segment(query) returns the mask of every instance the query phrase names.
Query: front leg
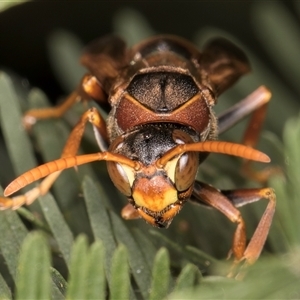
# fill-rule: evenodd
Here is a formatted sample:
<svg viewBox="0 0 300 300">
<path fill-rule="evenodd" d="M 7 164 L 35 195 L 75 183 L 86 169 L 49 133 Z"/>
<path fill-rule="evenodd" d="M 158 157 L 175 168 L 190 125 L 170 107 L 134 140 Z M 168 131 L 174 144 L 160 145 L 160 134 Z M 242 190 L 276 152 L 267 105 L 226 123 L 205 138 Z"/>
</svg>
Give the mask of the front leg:
<svg viewBox="0 0 300 300">
<path fill-rule="evenodd" d="M 253 189 L 244 189 L 225 191 L 220 191 L 210 185 L 197 181 L 196 180 L 194 187 L 193 194 L 191 200 L 198 203 L 205 203 L 205 204 L 215 208 L 221 212 L 233 222 L 238 224 L 233 239 L 232 247 L 231 251 L 235 259 L 233 268 L 242 261 L 245 260 L 246 264 L 253 264 L 258 258 L 262 250 L 269 232 L 275 210 L 276 202 L 276 197 L 274 192 L 271 188 Z M 267 207 L 250 241 L 246 247 L 246 236 L 245 223 L 238 209 L 236 208 L 262 199 L 263 198 L 269 200 Z M 233 271 L 228 275 L 233 277 Z"/>
<path fill-rule="evenodd" d="M 93 126 L 96 139 L 102 152 L 107 150 L 108 141 L 105 122 L 101 115 L 95 108 L 91 108 L 83 114 L 79 121 L 72 131 L 65 145 L 61 155 L 63 165 L 64 163 L 63 158 L 74 158 L 78 151 L 87 122 L 91 123 Z M 38 197 L 46 194 L 52 186 L 63 170 L 53 172 L 50 172 L 51 174 L 44 178 L 39 185 L 30 190 L 26 194 L 10 198 L 0 197 L 0 210 L 11 208 L 12 209 L 16 209 L 25 204 L 28 205 L 35 201 Z M 33 181 L 34 177 L 41 175 L 42 173 L 38 167 L 29 171 L 25 177 L 23 176 L 24 179 L 28 184 Z M 9 195 L 14 192 L 15 188 L 19 189 L 19 184 L 16 180 L 11 183 L 13 186 L 11 193 L 6 191 Z M 48 166 L 45 170 L 51 170 Z"/>
</svg>

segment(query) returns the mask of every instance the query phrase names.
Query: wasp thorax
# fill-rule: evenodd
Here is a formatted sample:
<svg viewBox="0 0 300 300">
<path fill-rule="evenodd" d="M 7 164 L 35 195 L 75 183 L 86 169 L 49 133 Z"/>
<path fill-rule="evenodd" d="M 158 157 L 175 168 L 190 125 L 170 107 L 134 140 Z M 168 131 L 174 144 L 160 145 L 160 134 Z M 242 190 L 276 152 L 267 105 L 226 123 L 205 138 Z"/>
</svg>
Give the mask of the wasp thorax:
<svg viewBox="0 0 300 300">
<path fill-rule="evenodd" d="M 163 124 L 149 124 L 141 126 L 134 131 L 126 134 L 114 141 L 111 146 L 110 151 L 124 155 L 133 160 L 138 161 L 141 165 L 140 169 L 137 171 L 123 164 L 112 162 L 108 162 L 108 170 L 111 178 L 115 185 L 123 194 L 127 196 L 142 218 L 153 225 L 160 227 L 167 227 L 173 218 L 180 210 L 183 204 L 190 196 L 195 178 L 199 162 L 197 153 L 192 152 L 180 154 L 173 157 L 163 166 L 159 166 L 157 162 L 166 152 L 181 144 L 189 143 L 193 143 L 195 138 L 193 131 L 183 126 L 172 124 Z"/>
</svg>

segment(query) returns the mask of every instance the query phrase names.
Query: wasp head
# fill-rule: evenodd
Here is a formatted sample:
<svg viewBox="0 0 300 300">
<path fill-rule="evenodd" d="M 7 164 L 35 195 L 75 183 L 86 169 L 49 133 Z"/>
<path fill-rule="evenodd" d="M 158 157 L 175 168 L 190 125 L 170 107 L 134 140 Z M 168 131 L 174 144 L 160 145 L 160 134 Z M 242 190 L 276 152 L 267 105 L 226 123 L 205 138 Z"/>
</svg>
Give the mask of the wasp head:
<svg viewBox="0 0 300 300">
<path fill-rule="evenodd" d="M 193 143 L 197 138 L 195 133 L 190 129 L 180 125 L 165 123 L 141 125 L 135 130 L 125 134 L 114 141 L 111 145 L 109 151 L 123 155 L 139 163 L 140 167 L 136 170 L 126 165 L 120 163 L 108 162 L 108 170 L 111 178 L 116 187 L 124 194 L 128 197 L 129 201 L 143 219 L 147 222 L 156 227 L 168 227 L 175 215 L 179 212 L 183 205 L 190 197 L 193 189 L 193 185 L 199 164 L 199 154 L 194 152 L 183 153 L 173 157 L 164 165 L 159 165 L 159 160 L 166 152 L 180 144 Z"/>
</svg>

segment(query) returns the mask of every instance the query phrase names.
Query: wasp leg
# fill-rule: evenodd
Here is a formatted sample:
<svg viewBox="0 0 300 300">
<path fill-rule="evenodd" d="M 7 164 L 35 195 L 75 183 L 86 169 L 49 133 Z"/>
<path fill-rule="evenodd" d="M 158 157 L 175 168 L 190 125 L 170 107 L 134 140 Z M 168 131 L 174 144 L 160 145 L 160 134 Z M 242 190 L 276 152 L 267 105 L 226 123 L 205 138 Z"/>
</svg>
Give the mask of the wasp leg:
<svg viewBox="0 0 300 300">
<path fill-rule="evenodd" d="M 107 150 L 108 138 L 106 127 L 106 123 L 104 119 L 101 115 L 96 108 L 91 108 L 85 112 L 82 116 L 79 121 L 73 129 L 66 143 L 62 153 L 62 157 L 73 156 L 77 153 L 85 128 L 87 122 L 91 123 L 93 126 L 95 137 L 99 146 L 99 147 L 102 152 Z"/>
<path fill-rule="evenodd" d="M 239 102 L 231 107 L 227 110 L 218 116 L 218 122 L 219 134 L 223 133 L 250 114 L 258 110 L 262 107 L 266 107 L 261 109 L 262 110 L 259 114 L 261 118 L 258 125 L 258 116 L 254 118 L 257 119 L 254 124 L 252 120 L 249 122 L 253 124 L 248 129 L 253 132 L 256 131 L 257 135 L 254 140 L 254 135 L 252 135 L 252 146 L 254 146 L 258 137 L 261 126 L 264 119 L 265 110 L 267 105 L 271 98 L 271 93 L 265 86 L 261 86 L 258 88 L 244 99 Z"/>
<path fill-rule="evenodd" d="M 233 222 L 238 224 L 234 234 L 231 252 L 234 256 L 235 260 L 231 271 L 227 276 L 233 277 L 235 267 L 242 261 L 245 261 L 246 264 L 253 264 L 258 258 L 261 252 L 269 232 L 275 210 L 276 202 L 276 197 L 274 192 L 271 188 L 253 189 L 244 189 L 225 191 L 220 191 L 213 187 L 201 182 L 196 181 L 194 187 L 192 201 L 200 203 L 204 203 L 219 210 Z M 261 199 L 267 199 L 269 202 L 263 215 L 248 245 L 246 247 L 246 236 L 245 223 L 238 209 L 236 208 L 253 202 L 259 201 Z"/>
<path fill-rule="evenodd" d="M 132 204 L 129 203 L 122 209 L 121 214 L 122 218 L 126 220 L 130 220 L 137 219 L 141 218 L 141 216 L 138 212 L 132 205 Z"/>
<path fill-rule="evenodd" d="M 232 203 L 235 207 L 239 207 L 258 201 L 262 199 L 267 199 L 269 202 L 261 219 L 244 253 L 243 258 L 247 263 L 252 264 L 257 260 L 261 252 L 267 237 L 272 221 L 275 210 L 276 204 L 276 196 L 274 190 L 268 187 L 266 188 L 245 189 L 229 190 L 222 190 L 221 193 L 225 195 Z"/>
<path fill-rule="evenodd" d="M 271 94 L 269 90 L 265 87 L 261 86 L 247 97 L 223 113 L 218 117 L 219 123 L 219 134 L 225 131 L 241 120 L 248 115 L 252 113 L 252 115 L 247 128 L 244 134 L 242 143 L 247 146 L 251 147 L 255 147 L 258 141 L 262 126 L 265 119 L 268 104 L 271 98 Z M 253 169 L 251 161 L 247 160 L 244 160 L 242 168 L 242 172 L 248 177 L 253 179 L 259 182 L 266 182 L 269 177 L 275 173 L 279 173 L 280 171 L 277 167 L 266 168 L 260 171 L 256 171 Z"/>
<path fill-rule="evenodd" d="M 95 134 L 97 139 L 102 139 L 104 143 L 107 143 L 107 134 L 104 120 L 99 113 L 95 108 L 91 108 L 83 114 L 81 118 L 77 124 L 72 131 L 66 143 L 62 152 L 61 158 L 64 158 L 76 156 L 85 128 L 87 121 L 93 124 L 95 130 Z M 0 209 L 2 210 L 10 208 L 16 209 L 25 204 L 28 205 L 35 201 L 38 197 L 46 194 L 52 186 L 61 173 L 63 171 L 57 171 L 47 176 L 38 186 L 30 190 L 26 194 L 22 195 L 12 198 L 8 198 L 0 197 Z M 106 146 L 102 145 L 102 151 L 106 150 Z M 30 178 L 33 176 L 32 173 Z"/>
<path fill-rule="evenodd" d="M 271 95 L 267 90 L 264 94 L 264 101 L 261 102 L 262 106 L 258 107 L 253 113 L 247 128 L 244 134 L 243 141 L 242 143 L 247 146 L 255 147 L 258 142 L 259 136 L 261 132 L 262 126 L 266 115 L 268 103 L 270 99 Z M 279 172 L 279 169 L 275 167 L 268 167 L 261 170 L 257 171 L 253 169 L 252 164 L 250 160 L 244 160 L 242 167 L 242 172 L 247 176 L 259 182 L 263 183 L 267 181 L 270 176 L 274 174 Z"/>
<path fill-rule="evenodd" d="M 101 105 L 107 109 L 108 104 L 107 97 L 104 92 L 102 88 L 95 77 L 89 74 L 87 74 L 82 78 L 81 82 L 75 91 L 68 96 L 62 103 L 54 107 L 47 108 L 41 109 L 32 109 L 26 112 L 23 118 L 23 123 L 26 128 L 30 128 L 37 120 L 51 118 L 59 118 L 78 101 L 87 101 L 91 99 L 98 101 Z"/>
</svg>

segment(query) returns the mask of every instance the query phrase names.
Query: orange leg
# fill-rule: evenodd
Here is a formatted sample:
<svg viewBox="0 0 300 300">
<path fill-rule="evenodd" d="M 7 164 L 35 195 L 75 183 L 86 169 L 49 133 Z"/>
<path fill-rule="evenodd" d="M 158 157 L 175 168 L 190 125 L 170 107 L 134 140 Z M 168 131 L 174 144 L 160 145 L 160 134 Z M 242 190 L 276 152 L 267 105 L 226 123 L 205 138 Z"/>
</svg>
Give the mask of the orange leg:
<svg viewBox="0 0 300 300">
<path fill-rule="evenodd" d="M 251 120 L 244 136 L 244 141 L 248 143 L 249 146 L 255 146 L 258 137 L 265 117 L 265 111 L 267 104 L 271 98 L 271 94 L 269 90 L 265 87 L 261 86 L 244 99 L 239 102 L 218 116 L 218 122 L 219 134 L 223 133 L 240 121 L 246 117 L 253 113 L 254 115 Z"/>
<path fill-rule="evenodd" d="M 243 144 L 251 147 L 255 147 L 258 142 L 259 137 L 266 114 L 267 110 L 268 102 L 266 102 L 253 113 L 247 128 L 244 134 L 243 140 Z M 249 160 L 244 160 L 242 168 L 243 173 L 247 176 L 259 182 L 266 182 L 271 175 L 277 172 L 277 168 L 268 167 L 263 169 L 264 170 L 257 171 L 253 169 L 252 164 Z"/>
<path fill-rule="evenodd" d="M 88 74 L 83 77 L 81 82 L 76 90 L 72 93 L 60 104 L 54 107 L 41 109 L 32 109 L 26 112 L 23 118 L 23 123 L 26 128 L 30 128 L 38 120 L 52 118 L 59 118 L 78 101 L 87 101 L 91 98 L 99 102 L 105 107 L 108 106 L 107 97 L 102 89 L 102 88 L 95 77 L 89 74 Z"/>
<path fill-rule="evenodd" d="M 272 221 L 275 210 L 276 202 L 276 197 L 274 192 L 271 188 L 253 189 L 245 189 L 225 191 L 220 191 L 202 182 L 196 181 L 195 184 L 193 194 L 192 201 L 205 204 L 215 208 L 221 212 L 233 222 L 237 223 L 237 228 L 235 232 L 231 251 L 235 258 L 233 270 L 240 261 L 245 260 L 245 264 L 253 264 L 259 257 L 267 238 Z M 248 245 L 246 247 L 246 237 L 245 224 L 240 212 L 235 208 L 254 202 L 258 201 L 261 199 L 267 199 L 269 202 L 263 215 Z M 233 276 L 233 272 L 228 275 Z"/>
<path fill-rule="evenodd" d="M 250 241 L 244 253 L 243 258 L 250 264 L 254 263 L 258 259 L 267 237 L 272 221 L 275 210 L 276 204 L 276 196 L 272 188 L 267 187 L 267 188 L 242 189 L 232 190 L 222 190 L 221 193 L 225 195 L 233 204 L 235 207 L 239 207 L 258 201 L 262 199 L 267 199 L 269 202 L 253 236 Z"/>
<path fill-rule="evenodd" d="M 246 146 L 255 147 L 258 141 L 266 114 L 268 104 L 271 98 L 271 94 L 269 90 L 263 86 L 261 86 L 251 94 L 243 100 L 232 107 L 226 111 L 218 117 L 219 123 L 219 132 L 221 133 L 225 131 L 231 127 L 239 121 L 248 115 L 252 113 L 252 115 L 247 128 L 244 134 L 242 143 Z M 279 173 L 281 171 L 277 168 L 273 167 L 264 169 L 260 171 L 254 170 L 252 164 L 249 160 L 244 160 L 242 168 L 243 173 L 248 177 L 262 183 L 267 181 L 269 177 L 275 173 Z"/>
<path fill-rule="evenodd" d="M 62 152 L 61 158 L 66 158 L 75 156 L 79 148 L 86 124 L 88 122 L 92 123 L 94 128 L 95 134 L 98 140 L 100 140 L 99 145 L 102 151 L 106 150 L 107 134 L 104 120 L 97 110 L 95 108 L 91 108 L 83 114 L 81 118 L 77 124 L 72 131 L 68 139 Z M 28 205 L 35 201 L 38 197 L 46 194 L 59 176 L 62 171 L 53 172 L 53 173 L 49 175 L 36 187 L 32 189 L 23 195 L 18 196 L 13 198 L 8 198 L 0 197 L 0 209 L 5 209 L 9 208 L 16 209 L 24 204 Z"/>
<path fill-rule="evenodd" d="M 137 210 L 131 205 L 133 204 L 128 203 L 128 204 L 124 206 L 121 212 L 121 215 L 123 219 L 128 220 L 132 220 L 141 218 L 141 216 Z"/>
</svg>

